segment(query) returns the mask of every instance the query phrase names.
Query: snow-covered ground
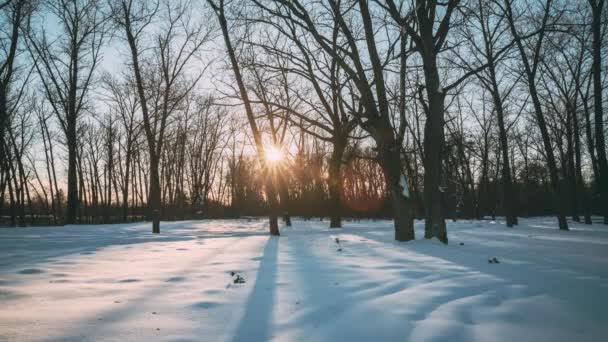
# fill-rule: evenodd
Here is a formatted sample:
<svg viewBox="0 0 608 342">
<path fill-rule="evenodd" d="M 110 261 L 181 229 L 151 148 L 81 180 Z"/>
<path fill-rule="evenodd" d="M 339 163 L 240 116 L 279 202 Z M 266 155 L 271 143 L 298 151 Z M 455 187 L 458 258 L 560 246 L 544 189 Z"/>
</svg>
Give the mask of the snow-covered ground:
<svg viewBox="0 0 608 342">
<path fill-rule="evenodd" d="M 265 221 L 193 221 L 162 223 L 160 236 L 152 236 L 149 224 L 0 229 L 0 340 L 106 341 L 384 341 L 608 341 L 608 226 L 572 224 L 572 232 L 558 232 L 554 218 L 521 220 L 519 228 L 509 229 L 499 222 L 483 221 L 448 223 L 450 245 L 424 240 L 405 243 L 394 242 L 391 221 L 345 222 L 346 229 L 329 230 L 327 222 L 295 220 L 293 228 L 283 228 L 280 238 L 268 237 Z M 238 272 L 247 282 L 233 285 L 230 272 Z M 423 223 L 417 223 L 417 237 L 423 238 Z M 487 263 L 494 256 L 500 263 Z"/>
</svg>

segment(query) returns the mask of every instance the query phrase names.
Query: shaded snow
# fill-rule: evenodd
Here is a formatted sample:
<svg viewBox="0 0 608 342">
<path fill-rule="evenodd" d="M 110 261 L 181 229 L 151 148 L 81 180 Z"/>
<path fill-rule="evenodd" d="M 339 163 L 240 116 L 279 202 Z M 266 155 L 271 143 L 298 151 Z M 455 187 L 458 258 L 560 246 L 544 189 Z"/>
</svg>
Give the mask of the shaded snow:
<svg viewBox="0 0 608 342">
<path fill-rule="evenodd" d="M 403 190 L 402 189 L 402 194 L 405 198 L 409 198 L 410 194 L 408 184 L 405 175 L 401 175 L 399 184 Z"/>
<path fill-rule="evenodd" d="M 0 229 L 0 340 L 121 341 L 417 341 L 601 341 L 608 336 L 608 226 L 598 224 L 591 226 L 573 224 L 570 232 L 558 231 L 554 218 L 521 220 L 520 228 L 508 229 L 502 223 L 489 221 L 448 222 L 450 246 L 431 239 L 404 243 L 394 242 L 391 221 L 346 222 L 346 228 L 328 230 L 326 222 L 294 220 L 294 228 L 284 228 L 280 238 L 269 238 L 263 221 L 191 221 L 162 223 L 160 236 L 151 235 L 149 224 L 12 229 Z M 232 284 L 232 270 L 247 280 L 244 284 Z M 417 237 L 423 237 L 422 223 L 416 222 Z M 488 264 L 489 257 L 496 257 L 501 264 Z"/>
</svg>

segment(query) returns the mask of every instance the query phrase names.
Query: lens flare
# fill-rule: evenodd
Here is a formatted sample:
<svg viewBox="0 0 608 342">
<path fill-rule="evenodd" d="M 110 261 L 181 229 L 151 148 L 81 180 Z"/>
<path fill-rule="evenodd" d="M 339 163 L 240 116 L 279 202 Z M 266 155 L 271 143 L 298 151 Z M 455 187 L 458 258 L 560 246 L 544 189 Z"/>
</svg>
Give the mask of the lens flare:
<svg viewBox="0 0 608 342">
<path fill-rule="evenodd" d="M 272 164 L 276 164 L 282 161 L 283 157 L 283 153 L 282 153 L 281 149 L 280 149 L 273 145 L 266 147 L 265 152 L 265 157 L 268 162 Z"/>
</svg>

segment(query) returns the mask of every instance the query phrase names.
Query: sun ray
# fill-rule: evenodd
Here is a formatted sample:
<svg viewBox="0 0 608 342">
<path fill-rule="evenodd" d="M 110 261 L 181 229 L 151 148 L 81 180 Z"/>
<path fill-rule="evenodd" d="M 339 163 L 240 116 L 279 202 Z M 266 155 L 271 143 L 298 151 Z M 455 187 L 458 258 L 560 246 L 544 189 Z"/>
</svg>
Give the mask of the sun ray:
<svg viewBox="0 0 608 342">
<path fill-rule="evenodd" d="M 274 145 L 270 145 L 265 148 L 265 158 L 269 164 L 276 164 L 280 163 L 283 159 L 283 153 L 281 149 Z"/>
</svg>

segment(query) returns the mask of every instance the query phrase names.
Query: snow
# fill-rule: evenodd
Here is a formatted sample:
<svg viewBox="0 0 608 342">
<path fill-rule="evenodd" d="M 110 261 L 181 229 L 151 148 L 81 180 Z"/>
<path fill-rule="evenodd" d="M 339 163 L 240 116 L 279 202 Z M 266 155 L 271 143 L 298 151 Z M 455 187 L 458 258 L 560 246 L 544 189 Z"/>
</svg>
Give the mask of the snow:
<svg viewBox="0 0 608 342">
<path fill-rule="evenodd" d="M 521 219 L 518 228 L 507 229 L 502 222 L 486 221 L 448 222 L 450 245 L 446 246 L 435 240 L 421 240 L 404 243 L 394 242 L 391 221 L 346 222 L 343 229 L 327 229 L 328 222 L 294 220 L 294 228 L 282 228 L 282 237 L 268 237 L 265 221 L 241 220 L 162 222 L 160 236 L 151 235 L 149 224 L 0 229 L 0 341 L 142 341 L 475 341 L 602 341 L 608 336 L 608 226 L 572 224 L 570 232 L 559 231 L 554 218 Z M 244 278 L 245 283 L 234 284 L 232 271 Z M 417 236 L 423 237 L 423 224 L 416 222 Z M 500 263 L 487 263 L 494 256 Z"/>
<path fill-rule="evenodd" d="M 408 184 L 405 175 L 401 175 L 400 179 L 399 184 L 403 190 L 402 189 L 402 194 L 405 198 L 409 198 L 410 195 L 409 190 Z"/>
</svg>

